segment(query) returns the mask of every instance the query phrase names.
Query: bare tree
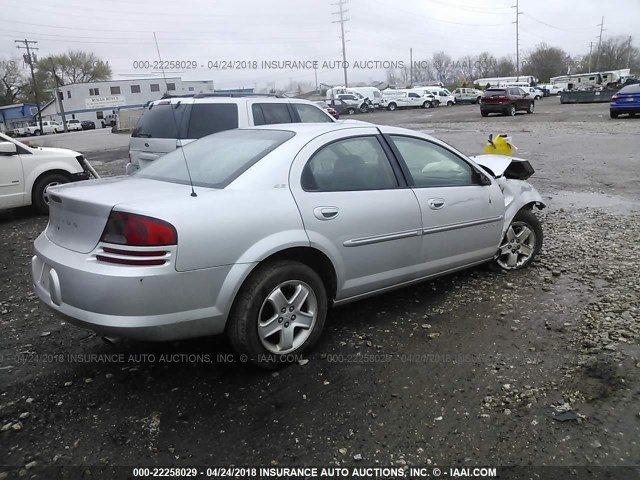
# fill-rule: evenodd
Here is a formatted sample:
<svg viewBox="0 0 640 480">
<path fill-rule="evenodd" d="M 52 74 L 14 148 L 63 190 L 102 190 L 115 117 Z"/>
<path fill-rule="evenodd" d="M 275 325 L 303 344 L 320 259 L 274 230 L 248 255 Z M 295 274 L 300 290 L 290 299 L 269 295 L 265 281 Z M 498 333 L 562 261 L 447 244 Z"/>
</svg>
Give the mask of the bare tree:
<svg viewBox="0 0 640 480">
<path fill-rule="evenodd" d="M 22 93 L 26 80 L 23 76 L 20 67 L 21 61 L 14 57 L 15 58 L 8 59 L 0 58 L 0 105 L 10 105 L 16 103 L 18 98 Z"/>
<path fill-rule="evenodd" d="M 436 74 L 436 79 L 442 83 L 446 83 L 450 74 L 452 70 L 452 59 L 442 51 L 434 54 L 432 60 L 433 68 Z"/>
<path fill-rule="evenodd" d="M 475 64 L 478 77 L 488 77 L 494 75 L 496 70 L 497 62 L 496 58 L 490 53 L 485 51 L 478 55 L 477 59 Z"/>
<path fill-rule="evenodd" d="M 524 60 L 523 65 L 528 74 L 538 77 L 540 81 L 544 82 L 548 81 L 551 77 L 561 75 L 567 72 L 571 64 L 571 58 L 563 49 L 555 47 L 548 47 L 545 43 L 541 43 L 531 52 L 527 56 Z"/>
</svg>

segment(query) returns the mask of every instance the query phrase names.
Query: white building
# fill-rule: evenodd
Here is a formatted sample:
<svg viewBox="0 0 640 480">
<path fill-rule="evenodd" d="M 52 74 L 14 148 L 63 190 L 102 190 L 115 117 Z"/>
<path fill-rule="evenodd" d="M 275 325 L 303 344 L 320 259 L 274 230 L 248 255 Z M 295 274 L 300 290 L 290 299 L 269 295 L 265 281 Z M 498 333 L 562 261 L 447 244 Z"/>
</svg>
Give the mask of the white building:
<svg viewBox="0 0 640 480">
<path fill-rule="evenodd" d="M 153 78 L 113 80 L 70 84 L 59 87 L 62 97 L 62 102 L 67 120 L 73 119 L 94 121 L 98 128 L 105 125 L 105 119 L 110 115 L 117 115 L 119 110 L 143 108 L 149 101 L 157 100 L 167 93 L 176 95 L 193 93 L 195 94 L 213 92 L 213 81 L 184 81 L 178 77 L 166 78 Z M 44 120 L 62 121 L 59 102 L 51 101 L 42 111 L 42 116 Z"/>
</svg>

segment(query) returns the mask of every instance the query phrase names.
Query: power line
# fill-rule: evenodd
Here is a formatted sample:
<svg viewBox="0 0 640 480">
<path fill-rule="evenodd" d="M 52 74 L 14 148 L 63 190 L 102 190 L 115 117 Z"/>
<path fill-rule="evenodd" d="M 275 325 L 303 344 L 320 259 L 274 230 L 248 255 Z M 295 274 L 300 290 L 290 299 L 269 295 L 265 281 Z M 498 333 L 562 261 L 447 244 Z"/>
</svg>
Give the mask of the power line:
<svg viewBox="0 0 640 480">
<path fill-rule="evenodd" d="M 346 43 L 344 25 L 349 19 L 344 17 L 344 14 L 349 11 L 343 8 L 348 2 L 347 0 L 339 0 L 338 3 L 331 4 L 339 6 L 339 11 L 331 14 L 334 15 L 339 15 L 340 19 L 338 21 L 334 21 L 331 23 L 340 23 L 342 48 L 343 62 L 344 75 L 345 87 L 348 87 L 347 71 L 346 62 Z"/>
</svg>

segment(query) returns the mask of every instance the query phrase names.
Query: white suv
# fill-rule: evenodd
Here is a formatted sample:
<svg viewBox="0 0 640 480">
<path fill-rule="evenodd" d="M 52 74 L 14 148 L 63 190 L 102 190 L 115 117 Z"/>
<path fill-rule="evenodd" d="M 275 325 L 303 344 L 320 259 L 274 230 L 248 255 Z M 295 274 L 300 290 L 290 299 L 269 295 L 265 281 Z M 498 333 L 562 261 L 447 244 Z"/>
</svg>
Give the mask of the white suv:
<svg viewBox="0 0 640 480">
<path fill-rule="evenodd" d="M 335 121 L 331 116 L 312 102 L 305 100 L 264 95 L 234 96 L 224 96 L 217 94 L 199 94 L 195 95 L 175 96 L 151 102 L 147 106 L 132 133 L 129 149 L 130 162 L 126 166 L 126 174 L 131 174 L 163 155 L 202 137 L 224 130 L 269 124 L 292 123 L 330 123 Z"/>
</svg>

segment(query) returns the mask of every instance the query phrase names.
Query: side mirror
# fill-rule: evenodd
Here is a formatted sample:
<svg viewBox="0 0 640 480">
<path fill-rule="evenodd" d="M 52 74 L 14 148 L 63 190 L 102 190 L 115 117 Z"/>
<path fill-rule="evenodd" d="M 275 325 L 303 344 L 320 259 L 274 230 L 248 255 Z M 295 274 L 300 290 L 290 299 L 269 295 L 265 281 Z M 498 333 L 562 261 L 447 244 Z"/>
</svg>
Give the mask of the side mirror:
<svg viewBox="0 0 640 480">
<path fill-rule="evenodd" d="M 17 153 L 17 146 L 14 144 L 10 142 L 0 142 L 0 154 L 5 155 L 13 155 Z"/>
</svg>

